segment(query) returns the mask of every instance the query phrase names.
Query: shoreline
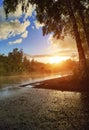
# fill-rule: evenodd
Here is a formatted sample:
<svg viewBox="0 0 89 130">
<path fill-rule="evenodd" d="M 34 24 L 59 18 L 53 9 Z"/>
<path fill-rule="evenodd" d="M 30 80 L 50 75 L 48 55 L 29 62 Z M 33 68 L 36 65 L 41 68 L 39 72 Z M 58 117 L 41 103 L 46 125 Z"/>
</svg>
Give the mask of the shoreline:
<svg viewBox="0 0 89 130">
<path fill-rule="evenodd" d="M 46 80 L 33 83 L 29 84 L 28 85 L 32 85 L 34 89 L 35 88 L 37 88 L 41 89 L 39 88 L 43 89 L 41 88 L 46 89 L 50 89 L 64 91 L 68 91 L 83 92 L 87 92 L 85 91 L 89 92 L 89 82 L 83 81 L 79 82 L 78 80 L 74 80 L 70 77 L 72 76 L 63 76 L 65 77 L 60 77 Z M 26 85 L 24 86 L 23 84 L 23 87 L 27 86 Z"/>
</svg>

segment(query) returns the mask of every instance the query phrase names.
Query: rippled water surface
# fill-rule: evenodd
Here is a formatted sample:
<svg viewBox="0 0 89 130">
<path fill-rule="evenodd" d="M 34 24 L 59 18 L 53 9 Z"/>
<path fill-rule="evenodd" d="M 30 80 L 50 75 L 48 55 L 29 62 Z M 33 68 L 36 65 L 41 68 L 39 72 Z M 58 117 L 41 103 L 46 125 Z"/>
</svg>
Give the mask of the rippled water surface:
<svg viewBox="0 0 89 130">
<path fill-rule="evenodd" d="M 25 89 L 18 86 L 23 85 L 25 85 L 26 88 L 30 88 L 33 86 L 29 85 L 26 86 L 26 84 L 28 84 L 36 82 L 45 80 L 55 78 L 64 76 L 68 75 L 68 73 L 66 74 L 67 73 L 54 74 L 56 75 L 52 74 L 49 75 L 45 74 L 33 74 L 33 73 L 29 75 L 20 76 L 22 75 L 18 76 L 6 76 L 0 77 L 0 98 L 4 98 L 5 96 L 5 98 L 13 95 L 21 93 L 21 92 Z"/>
<path fill-rule="evenodd" d="M 2 77 L 1 75 L 0 80 L 0 87 L 3 87 L 12 86 L 10 85 L 15 86 L 22 84 L 26 84 L 31 83 L 38 81 L 47 80 L 45 79 L 50 79 L 58 77 L 60 77 L 68 75 L 68 73 L 61 73 L 57 74 L 48 74 L 50 75 L 44 74 L 34 74 L 26 75 L 20 76 L 22 75 L 18 76 L 4 76 Z"/>
</svg>

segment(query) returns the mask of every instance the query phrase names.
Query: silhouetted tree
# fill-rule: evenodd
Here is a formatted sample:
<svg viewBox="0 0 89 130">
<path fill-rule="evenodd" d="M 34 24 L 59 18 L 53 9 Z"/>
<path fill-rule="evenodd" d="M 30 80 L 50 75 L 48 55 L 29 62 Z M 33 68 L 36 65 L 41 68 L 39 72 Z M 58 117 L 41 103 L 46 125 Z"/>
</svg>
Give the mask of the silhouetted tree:
<svg viewBox="0 0 89 130">
<path fill-rule="evenodd" d="M 79 56 L 79 59 L 81 67 L 82 68 L 86 71 L 86 60 L 84 52 L 82 45 L 82 43 L 80 35 L 78 28 L 78 27 L 75 15 L 75 11 L 73 10 L 72 3 L 70 0 L 66 0 L 62 1 L 63 0 L 58 1 L 50 0 L 49 1 L 45 0 L 41 2 L 38 0 L 33 0 L 35 1 L 31 1 L 31 2 L 36 4 L 37 6 L 36 5 L 37 17 L 38 21 L 40 21 L 40 23 L 44 23 L 43 31 L 43 35 L 45 35 L 52 32 L 54 33 L 54 37 L 55 36 L 58 38 L 63 38 L 67 33 L 72 34 L 75 38 L 77 45 L 78 52 Z"/>
<path fill-rule="evenodd" d="M 31 70 L 30 67 L 31 69 L 30 62 L 26 57 L 26 55 L 23 59 L 23 70 L 26 72 L 31 72 Z"/>
<path fill-rule="evenodd" d="M 18 4 L 21 3 L 22 3 L 22 11 L 26 11 L 29 5 L 29 2 L 33 3 L 31 4 L 36 4 L 36 6 L 37 18 L 40 23 L 44 23 L 43 31 L 43 35 L 47 35 L 47 34 L 52 32 L 54 33 L 54 37 L 61 38 L 62 38 L 68 33 L 75 37 L 75 38 L 77 45 L 79 56 L 80 66 L 81 64 L 84 70 L 86 67 L 86 60 L 85 55 L 83 50 L 81 38 L 78 25 L 77 22 L 78 20 L 76 19 L 77 14 L 79 15 L 81 20 L 82 26 L 84 30 L 86 37 L 88 43 L 88 33 L 86 27 L 86 22 L 84 20 L 84 6 L 85 8 L 87 13 L 85 14 L 88 14 L 87 8 L 85 7 L 84 3 L 85 1 L 88 6 L 88 2 L 85 0 L 78 1 L 70 0 L 41 0 L 43 1 L 37 0 L 28 0 L 27 2 L 24 0 L 16 0 L 16 2 L 11 0 L 10 1 L 6 0 L 4 0 L 4 7 L 7 17 L 10 12 L 14 12 L 15 11 Z M 87 15 L 86 15 L 85 19 L 86 18 L 88 22 L 89 21 Z M 79 4 L 80 2 L 80 6 Z"/>
<path fill-rule="evenodd" d="M 75 12 L 78 17 L 78 21 L 80 16 L 81 21 L 79 23 L 81 22 L 82 26 L 83 31 L 84 29 L 85 37 L 88 45 L 89 47 L 89 8 L 88 4 L 89 6 L 89 1 L 83 0 L 75 0 L 77 1 L 73 0 L 72 0 L 72 4 L 74 12 Z"/>
<path fill-rule="evenodd" d="M 12 49 L 14 50 L 8 54 L 8 57 L 11 71 L 14 72 L 20 72 L 22 68 L 23 52 L 21 49 L 19 52 L 18 48 L 14 48 L 16 49 Z"/>
</svg>

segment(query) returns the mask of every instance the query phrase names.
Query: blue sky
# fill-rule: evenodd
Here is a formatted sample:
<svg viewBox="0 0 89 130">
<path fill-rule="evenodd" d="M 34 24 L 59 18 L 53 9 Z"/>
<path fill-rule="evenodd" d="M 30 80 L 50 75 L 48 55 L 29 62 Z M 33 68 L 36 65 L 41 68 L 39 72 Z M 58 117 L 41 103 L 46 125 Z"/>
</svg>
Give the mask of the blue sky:
<svg viewBox="0 0 89 130">
<path fill-rule="evenodd" d="M 8 19 L 9 20 L 6 20 L 4 10 L 2 4 L 2 0 L 0 0 L 0 54 L 4 53 L 6 55 L 15 48 L 22 49 L 23 49 L 24 53 L 27 54 L 32 55 L 36 57 L 36 55 L 43 55 L 43 60 L 41 56 L 42 61 L 47 60 L 47 56 L 45 60 L 44 57 L 45 56 L 49 54 L 50 56 L 51 54 L 53 55 L 55 54 L 60 56 L 61 57 L 66 56 L 64 57 L 69 57 L 73 54 L 71 53 L 76 53 L 76 48 L 75 41 L 69 36 L 65 37 L 64 41 L 53 38 L 52 34 L 50 34 L 46 36 L 43 37 L 42 32 L 42 28 L 43 24 L 40 24 L 36 19 L 36 12 L 34 11 L 35 7 L 34 5 L 34 8 L 31 4 L 29 7 L 29 9 L 27 13 L 22 14 L 21 8 L 21 4 L 19 4 L 17 9 L 15 13 L 13 14 L 9 14 Z M 40 59 L 40 56 L 39 57 Z"/>
<path fill-rule="evenodd" d="M 25 14 L 21 14 L 18 16 L 13 15 L 15 16 L 10 15 L 10 17 L 9 15 L 7 22 L 5 19 L 4 10 L 2 10 L 2 5 L 1 7 L 1 11 L 2 11 L 0 15 L 1 15 L 1 17 L 0 21 L 2 26 L 4 26 L 4 28 L 6 28 L 6 26 L 10 26 L 6 30 L 1 28 L 1 32 L 4 34 L 2 35 L 7 35 L 7 36 L 5 39 L 4 36 L 1 36 L 0 43 L 0 53 L 2 53 L 7 54 L 8 52 L 13 50 L 13 48 L 23 49 L 24 52 L 30 54 L 34 55 L 39 54 L 43 54 L 48 53 L 47 50 L 47 49 L 49 45 L 47 40 L 48 38 L 48 36 L 43 37 L 42 32 L 41 26 L 40 24 L 36 26 L 36 19 L 34 11 L 32 12 L 31 13 L 31 17 L 29 14 L 28 17 L 27 16 L 26 20 L 24 20 Z M 25 31 L 21 31 L 19 32 L 19 27 L 15 27 L 11 26 L 11 21 L 13 20 L 13 24 L 14 24 L 18 23 L 19 20 L 20 24 L 18 25 L 25 24 L 27 20 L 28 21 L 28 25 L 26 25 L 25 29 L 23 29 L 25 25 L 22 27 L 20 28 L 24 30 Z M 25 33 L 26 32 L 27 32 L 27 36 L 21 37 L 21 34 Z M 9 28 L 10 28 L 11 32 L 7 32 Z M 14 33 L 11 35 L 13 36 L 9 36 L 13 31 L 14 31 Z M 19 42 L 15 43 L 16 40 L 20 40 Z M 0 4 L 2 3 L 0 0 Z M 16 31 L 17 31 L 18 31 L 17 34 Z M 14 37 L 14 34 L 15 32 L 15 35 Z M 7 23 L 7 25 L 6 24 L 4 23 Z M 16 21 L 17 19 L 18 21 Z M 13 30 L 15 29 L 15 31 Z M 4 30 L 5 30 L 4 32 L 3 30 Z"/>
</svg>

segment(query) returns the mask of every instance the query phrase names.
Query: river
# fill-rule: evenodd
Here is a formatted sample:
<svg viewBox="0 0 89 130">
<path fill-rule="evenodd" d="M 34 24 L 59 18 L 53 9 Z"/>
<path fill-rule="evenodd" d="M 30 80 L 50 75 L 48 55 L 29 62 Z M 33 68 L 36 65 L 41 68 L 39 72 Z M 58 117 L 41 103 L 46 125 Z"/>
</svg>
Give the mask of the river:
<svg viewBox="0 0 89 130">
<path fill-rule="evenodd" d="M 32 86 L 28 85 L 25 87 L 19 87 L 20 85 L 27 84 L 35 82 L 58 77 L 66 76 L 66 74 L 55 74 L 57 75 L 52 75 L 46 76 L 48 75 L 34 76 L 16 76 L 4 77 L 0 77 L 0 81 L 1 86 L 0 91 L 0 129 L 5 130 L 10 129 L 14 129 L 18 130 L 21 129 L 26 130 L 54 130 L 80 130 L 89 130 L 89 94 L 86 92 L 81 92 L 83 93 L 77 92 L 72 92 L 52 90 L 42 89 L 32 88 Z"/>
<path fill-rule="evenodd" d="M 23 92 L 28 88 L 32 88 L 34 86 L 28 85 L 26 84 L 28 84 L 36 82 L 38 82 L 46 80 L 55 78 L 60 77 L 66 76 L 67 75 L 71 73 L 64 73 L 50 74 L 49 75 L 45 74 L 35 74 L 33 73 L 29 75 L 11 76 L 6 76 L 0 77 L 0 98 L 5 98 L 19 94 Z M 21 87 L 19 87 L 23 85 L 25 85 L 25 88 Z"/>
<path fill-rule="evenodd" d="M 13 76 L 1 76 L 0 79 L 0 88 L 3 88 L 11 86 L 13 87 L 21 85 L 28 84 L 40 81 L 42 81 L 55 78 L 60 77 L 61 77 L 71 74 L 71 72 L 67 72 L 63 73 L 58 73 L 54 74 L 52 73 L 48 75 L 49 74 L 39 74 L 33 73 L 29 75 L 25 75 Z"/>
</svg>

